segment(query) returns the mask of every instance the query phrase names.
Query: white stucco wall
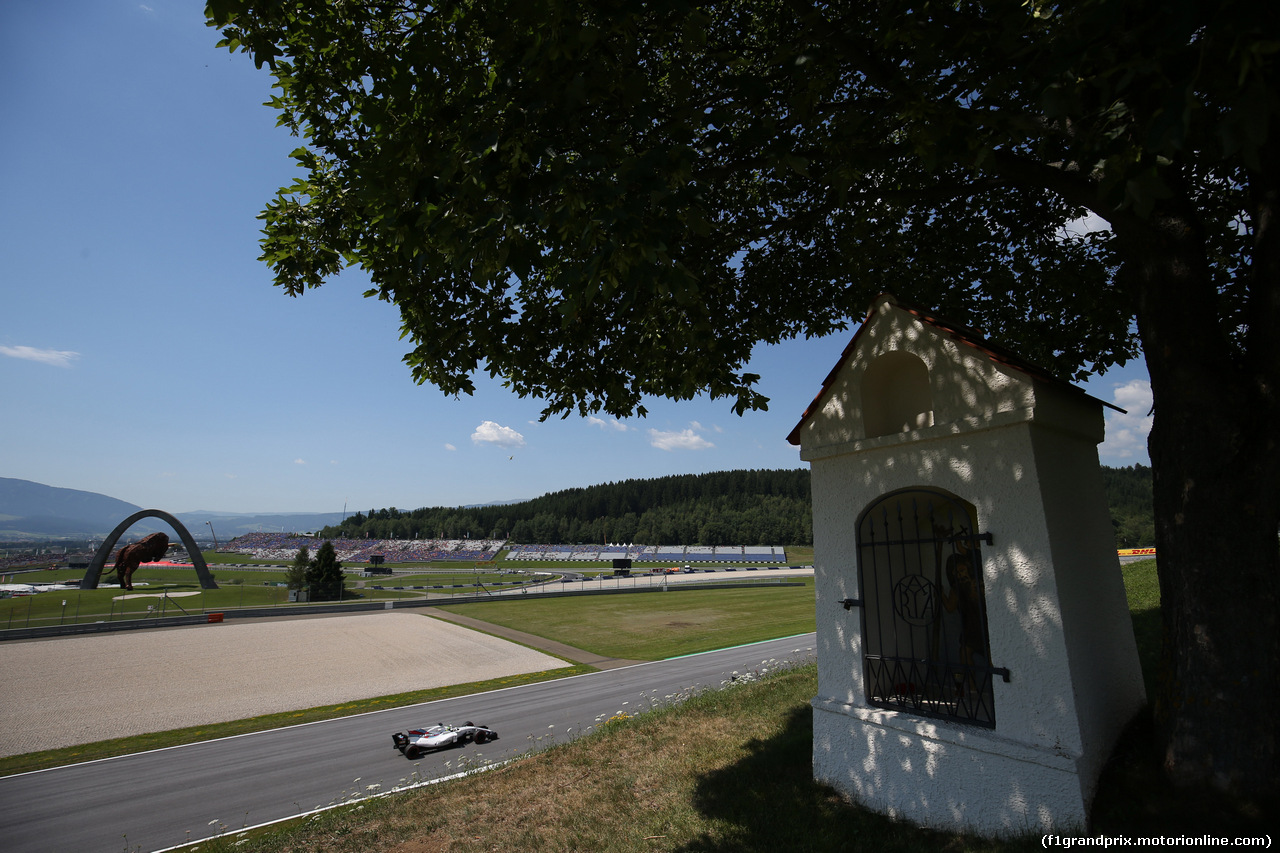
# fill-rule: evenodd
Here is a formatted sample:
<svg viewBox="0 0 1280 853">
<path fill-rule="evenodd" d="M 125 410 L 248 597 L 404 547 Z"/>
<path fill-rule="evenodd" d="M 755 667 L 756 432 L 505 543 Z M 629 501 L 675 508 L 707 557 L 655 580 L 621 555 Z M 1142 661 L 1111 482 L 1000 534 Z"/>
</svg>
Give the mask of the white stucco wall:
<svg viewBox="0 0 1280 853">
<path fill-rule="evenodd" d="M 859 337 L 859 345 L 835 375 L 815 414 L 801 427 L 801 455 L 812 467 L 820 690 L 814 701 L 814 776 L 879 810 L 932 826 L 997 834 L 1083 829 L 1098 774 L 1120 730 L 1146 700 L 1095 451 L 1104 427 L 1098 403 L 987 359 L 982 352 L 942 335 L 886 302 Z M 975 505 L 979 533 L 991 532 L 994 544 L 981 548 L 991 665 L 1010 669 L 1011 681 L 994 680 L 995 730 L 869 707 L 862 681 L 862 610 L 840 606 L 844 598 L 859 598 L 856 521 L 867 506 L 887 492 L 910 487 L 941 488 Z M 897 349 L 907 350 L 928 365 L 933 412 L 920 428 L 868 438 L 861 410 L 861 375 L 877 356 Z"/>
</svg>

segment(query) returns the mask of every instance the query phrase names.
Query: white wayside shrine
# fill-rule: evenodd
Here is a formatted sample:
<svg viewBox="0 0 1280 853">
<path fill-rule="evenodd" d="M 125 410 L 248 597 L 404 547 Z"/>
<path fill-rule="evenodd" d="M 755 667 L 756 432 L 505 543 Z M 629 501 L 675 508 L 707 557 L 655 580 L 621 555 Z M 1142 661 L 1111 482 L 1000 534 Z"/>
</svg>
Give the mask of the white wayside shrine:
<svg viewBox="0 0 1280 853">
<path fill-rule="evenodd" d="M 1099 774 L 1122 729 L 1146 701 L 1096 450 L 1105 430 L 1101 403 L 963 327 L 881 295 L 789 439 L 811 466 L 819 676 L 814 708 L 814 777 L 873 809 L 927 826 L 997 835 L 1085 830 Z"/>
</svg>

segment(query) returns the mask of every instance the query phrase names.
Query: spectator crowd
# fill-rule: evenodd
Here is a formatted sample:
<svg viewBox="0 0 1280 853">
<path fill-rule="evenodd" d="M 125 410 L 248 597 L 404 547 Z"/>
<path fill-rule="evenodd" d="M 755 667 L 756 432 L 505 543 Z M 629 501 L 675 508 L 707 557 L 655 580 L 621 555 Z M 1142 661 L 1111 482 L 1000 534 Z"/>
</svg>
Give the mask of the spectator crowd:
<svg viewBox="0 0 1280 853">
<path fill-rule="evenodd" d="M 589 561 L 629 559 L 635 562 L 659 562 L 682 563 L 731 562 L 782 563 L 786 560 L 784 546 L 652 546 L 636 544 L 581 544 L 577 545 L 512 545 L 506 558 L 510 560 L 539 561 Z M 468 562 L 494 560 L 507 544 L 506 540 L 434 539 L 423 540 L 365 539 L 336 539 L 331 541 L 339 561 L 345 563 L 368 563 L 371 556 L 380 556 L 388 563 L 451 561 Z M 243 553 L 264 561 L 292 560 L 303 546 L 313 550 L 321 543 L 316 538 L 290 533 L 262 533 L 243 534 L 217 548 L 222 553 Z"/>
</svg>

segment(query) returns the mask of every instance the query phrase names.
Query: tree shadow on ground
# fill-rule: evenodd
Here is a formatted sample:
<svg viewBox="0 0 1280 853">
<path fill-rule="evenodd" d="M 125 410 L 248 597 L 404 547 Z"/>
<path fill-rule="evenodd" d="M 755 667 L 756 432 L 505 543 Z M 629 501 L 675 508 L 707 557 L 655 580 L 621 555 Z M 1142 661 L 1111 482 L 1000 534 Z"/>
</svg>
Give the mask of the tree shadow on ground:
<svg viewBox="0 0 1280 853">
<path fill-rule="evenodd" d="M 722 829 L 715 838 L 698 837 L 675 849 L 689 853 L 777 853 L 781 851 L 813 851 L 817 853 L 846 853 L 864 850 L 891 853 L 895 851 L 1027 850 L 1040 848 L 1040 838 L 998 841 L 922 829 L 852 805 L 833 789 L 813 780 L 811 759 L 813 738 L 812 709 L 808 705 L 791 711 L 781 732 L 772 738 L 749 742 L 750 755 L 729 766 L 706 774 L 697 784 L 692 805 Z"/>
<path fill-rule="evenodd" d="M 748 742 L 749 754 L 738 762 L 702 776 L 694 791 L 693 806 L 719 828 L 714 837 L 703 835 L 675 849 L 687 853 L 776 853 L 783 850 L 828 853 L 869 850 L 885 853 L 926 849 L 942 851 L 1021 851 L 1041 848 L 1041 837 L 993 839 L 923 829 L 852 804 L 833 789 L 812 779 L 812 709 L 808 705 L 791 710 L 780 733 L 770 738 Z M 1174 790 L 1161 771 L 1150 709 L 1143 711 L 1125 731 L 1103 773 L 1094 804 L 1091 833 L 1135 837 L 1170 835 L 1261 836 L 1270 831 L 1266 822 L 1280 804 L 1243 802 L 1198 791 L 1189 792 Z"/>
</svg>

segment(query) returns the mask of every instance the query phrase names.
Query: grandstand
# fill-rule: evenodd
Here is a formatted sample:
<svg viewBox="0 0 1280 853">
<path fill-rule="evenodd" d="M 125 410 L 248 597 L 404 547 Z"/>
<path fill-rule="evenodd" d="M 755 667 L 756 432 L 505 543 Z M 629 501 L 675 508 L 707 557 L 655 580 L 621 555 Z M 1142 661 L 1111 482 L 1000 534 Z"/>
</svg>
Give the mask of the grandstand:
<svg viewBox="0 0 1280 853">
<path fill-rule="evenodd" d="M 767 564 L 785 562 L 785 549 L 781 546 L 652 546 L 636 544 L 580 544 L 576 545 L 511 545 L 506 556 L 507 560 L 550 562 L 606 562 L 616 559 L 629 559 L 635 562 L 681 564 L 745 562 Z M 380 555 L 388 563 L 434 562 L 440 561 L 479 562 L 494 560 L 508 543 L 504 540 L 433 539 L 417 540 L 333 539 L 332 543 L 339 561 L 346 563 L 368 563 L 371 556 Z M 320 543 L 317 539 L 296 534 L 274 533 L 249 533 L 218 546 L 219 553 L 245 553 L 257 560 L 277 562 L 293 560 L 304 545 L 314 552 Z"/>
<path fill-rule="evenodd" d="M 368 562 L 371 555 L 381 555 L 389 563 L 450 561 L 465 562 L 493 560 L 505 544 L 505 540 L 471 540 L 449 539 L 411 540 L 333 539 L 332 543 L 339 561 L 353 563 Z M 221 553 L 246 553 L 259 560 L 278 561 L 293 560 L 303 546 L 313 550 L 320 544 L 316 539 L 295 534 L 271 533 L 250 533 L 238 537 L 220 546 L 217 551 Z"/>
<path fill-rule="evenodd" d="M 507 560 L 536 561 L 590 561 L 597 562 L 618 559 L 630 559 L 634 562 L 663 563 L 726 563 L 730 562 L 773 563 L 780 564 L 786 562 L 784 546 L 676 546 L 612 545 L 512 545 L 507 555 Z"/>
</svg>

